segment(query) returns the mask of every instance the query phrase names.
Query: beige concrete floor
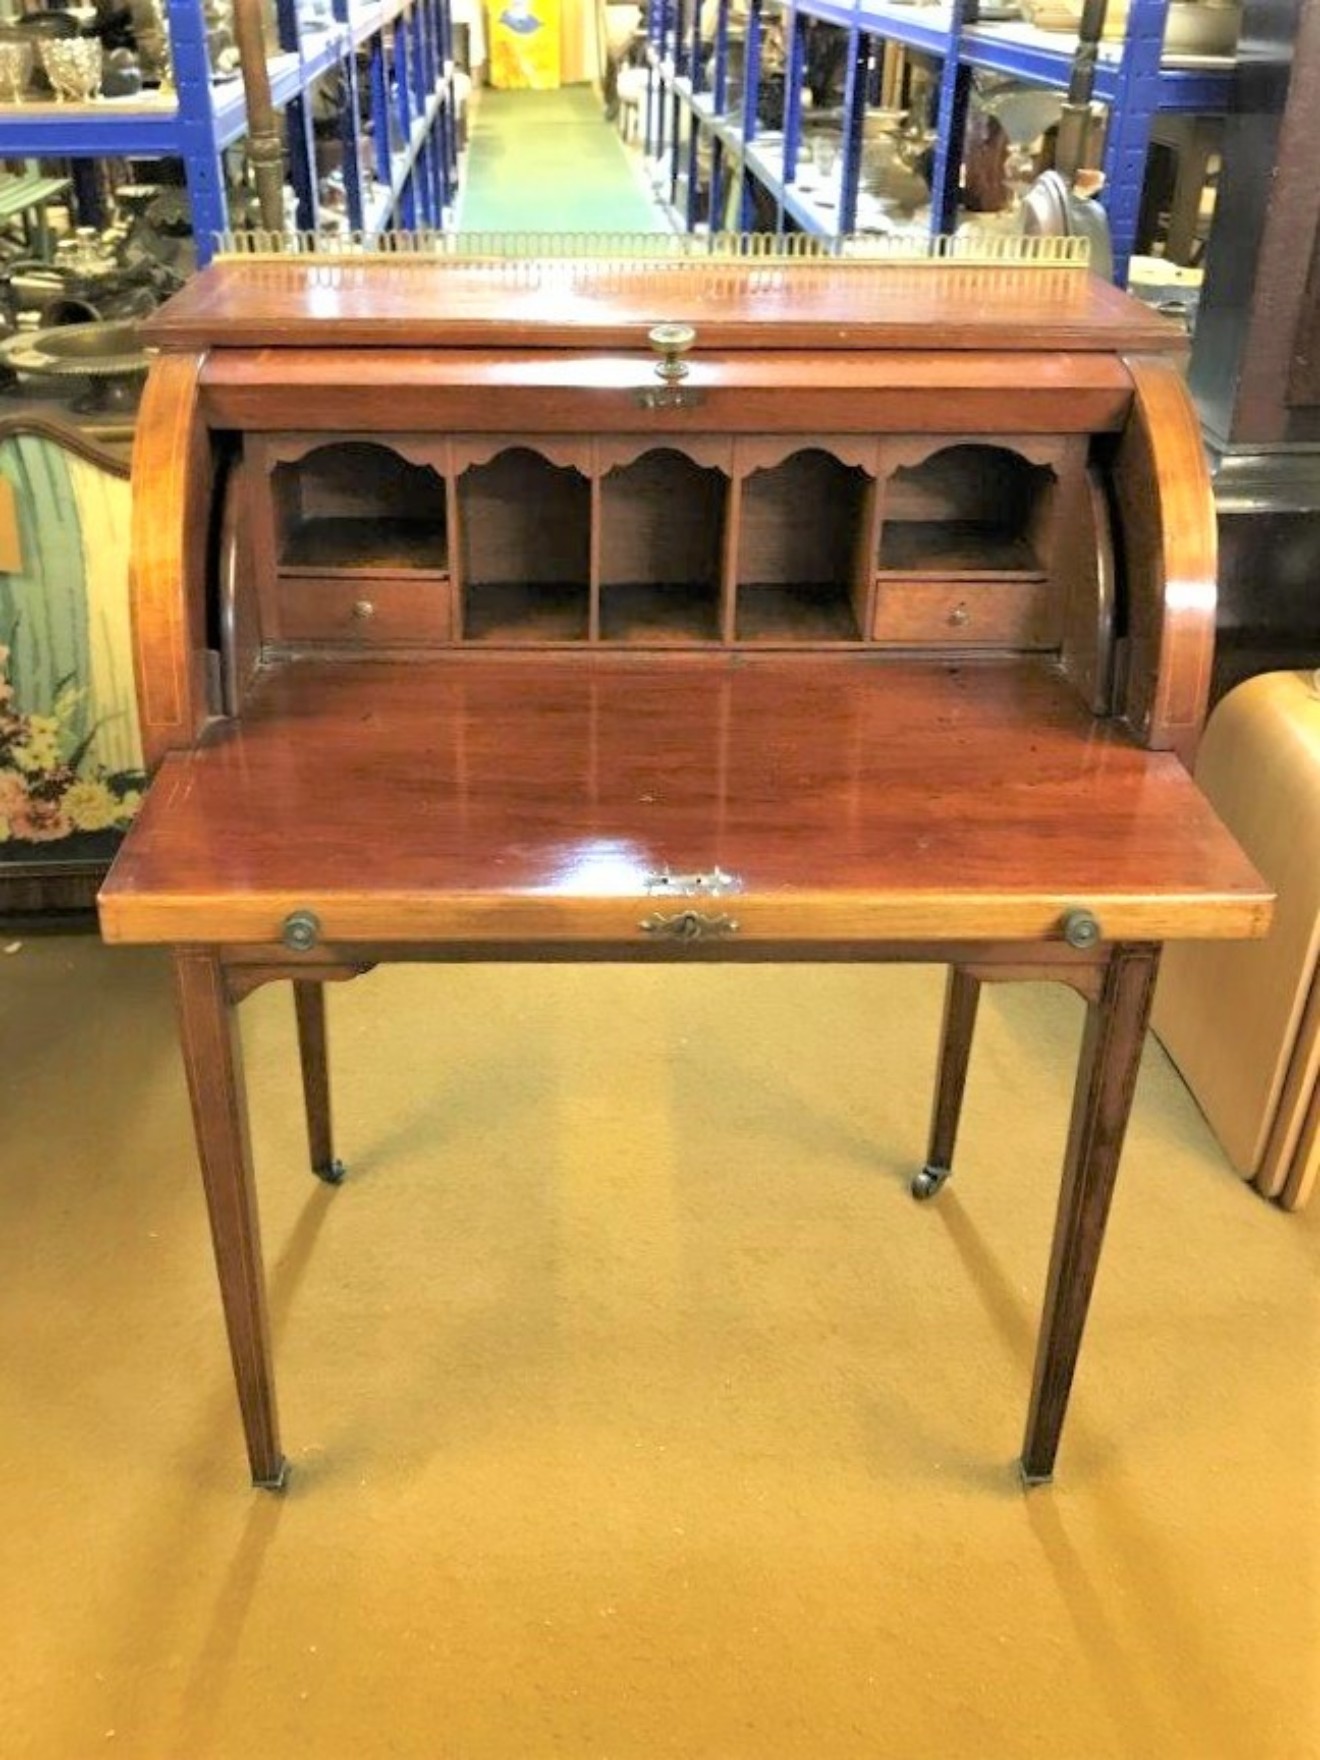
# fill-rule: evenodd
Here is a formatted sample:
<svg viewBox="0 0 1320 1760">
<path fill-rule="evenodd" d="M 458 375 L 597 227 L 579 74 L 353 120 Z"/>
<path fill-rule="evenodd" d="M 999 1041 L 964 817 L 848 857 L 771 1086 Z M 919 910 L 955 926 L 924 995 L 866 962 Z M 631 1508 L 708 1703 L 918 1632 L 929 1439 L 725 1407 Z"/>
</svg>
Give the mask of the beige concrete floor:
<svg viewBox="0 0 1320 1760">
<path fill-rule="evenodd" d="M 923 1142 L 941 979 L 923 970 L 393 969 L 331 996 L 340 1135 L 350 1182 L 330 1192 L 305 1172 L 288 996 L 263 991 L 243 1008 L 291 1487 L 283 1498 L 248 1490 L 161 961 L 73 939 L 29 942 L 0 959 L 0 1498 L 0 1752 L 9 1760 L 454 1757 L 458 1760 L 767 1760 L 827 1757 L 1280 1760 L 1320 1754 L 1320 1213 L 1287 1218 L 1232 1176 L 1162 1053 L 1149 1054 L 1055 1486 L 1024 1495 L 1014 1476 L 1081 1005 L 1043 988 L 990 993 L 975 1061 L 959 1175 L 934 1206 L 914 1206 L 905 1185 Z"/>
</svg>

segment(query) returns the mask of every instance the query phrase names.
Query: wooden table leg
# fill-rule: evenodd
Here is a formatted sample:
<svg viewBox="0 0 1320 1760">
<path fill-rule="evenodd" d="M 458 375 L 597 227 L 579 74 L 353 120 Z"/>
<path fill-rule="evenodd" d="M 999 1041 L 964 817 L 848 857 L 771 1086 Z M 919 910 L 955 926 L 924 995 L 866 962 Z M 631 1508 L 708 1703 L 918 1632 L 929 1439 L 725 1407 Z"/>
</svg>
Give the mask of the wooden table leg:
<svg viewBox="0 0 1320 1760">
<path fill-rule="evenodd" d="M 1107 964 L 1098 1001 L 1089 1003 L 1054 1235 L 1021 1467 L 1024 1483 L 1037 1484 L 1050 1480 L 1098 1264 L 1118 1165 L 1136 1083 L 1159 954 L 1157 945 L 1115 946 Z"/>
<path fill-rule="evenodd" d="M 334 1156 L 332 1141 L 324 983 L 294 980 L 293 986 L 311 1165 L 313 1172 L 329 1184 L 341 1184 L 345 1174 L 344 1164 Z"/>
<path fill-rule="evenodd" d="M 270 1489 L 282 1488 L 287 1470 L 279 1441 L 259 1225 L 236 1014 L 219 958 L 208 952 L 180 952 L 173 957 L 180 1032 L 231 1355 L 254 1485 Z"/>
<path fill-rule="evenodd" d="M 979 979 L 961 967 L 951 966 L 947 975 L 941 1041 L 940 1064 L 933 1107 L 926 1164 L 910 1183 L 913 1196 L 921 1200 L 934 1196 L 951 1175 L 953 1156 L 964 1095 L 981 987 Z"/>
</svg>

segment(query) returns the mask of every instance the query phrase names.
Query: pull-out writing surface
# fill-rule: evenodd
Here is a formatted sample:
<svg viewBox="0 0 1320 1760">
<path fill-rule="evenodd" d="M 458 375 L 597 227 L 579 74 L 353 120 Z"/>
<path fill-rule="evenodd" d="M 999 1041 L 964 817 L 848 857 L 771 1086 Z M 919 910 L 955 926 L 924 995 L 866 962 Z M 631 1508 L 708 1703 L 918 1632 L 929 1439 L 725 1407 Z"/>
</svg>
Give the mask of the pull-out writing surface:
<svg viewBox="0 0 1320 1760">
<path fill-rule="evenodd" d="M 717 658 L 698 666 L 630 657 L 547 666 L 542 661 L 292 662 L 263 677 L 242 722 L 217 725 L 197 750 L 168 759 L 102 898 L 105 930 L 111 939 L 276 942 L 288 911 L 313 909 L 327 942 L 559 939 L 634 940 L 665 875 L 722 872 L 729 940 L 1060 939 L 1065 913 L 1083 905 L 1116 940 L 1251 934 L 1265 918 L 1269 896 L 1174 756 L 1144 752 L 1115 725 L 1097 727 L 1061 678 L 1042 664 L 889 664 L 854 656 L 808 660 Z"/>
</svg>

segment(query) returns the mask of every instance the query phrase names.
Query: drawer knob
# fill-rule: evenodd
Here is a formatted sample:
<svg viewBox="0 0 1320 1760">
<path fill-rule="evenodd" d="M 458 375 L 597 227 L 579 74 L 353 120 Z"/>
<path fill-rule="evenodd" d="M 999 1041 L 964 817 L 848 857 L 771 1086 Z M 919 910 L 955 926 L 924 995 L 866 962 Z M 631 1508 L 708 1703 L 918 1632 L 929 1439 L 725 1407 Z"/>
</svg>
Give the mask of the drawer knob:
<svg viewBox="0 0 1320 1760">
<path fill-rule="evenodd" d="M 1087 950 L 1096 946 L 1101 939 L 1101 927 L 1099 921 L 1089 910 L 1078 908 L 1067 911 L 1062 920 L 1062 932 L 1065 942 L 1074 949 Z"/>
<path fill-rule="evenodd" d="M 305 953 L 314 949 L 320 939 L 321 929 L 320 919 L 309 909 L 300 909 L 292 912 L 286 917 L 282 926 L 281 937 L 284 946 L 294 953 Z"/>
<path fill-rule="evenodd" d="M 657 375 L 668 384 L 676 384 L 688 375 L 689 369 L 682 357 L 691 349 L 696 339 L 696 330 L 690 325 L 675 323 L 662 323 L 652 327 L 647 335 L 652 347 L 661 357 L 655 368 Z"/>
<path fill-rule="evenodd" d="M 359 599 L 352 605 L 352 615 L 355 620 L 364 621 L 373 617 L 375 613 L 375 607 L 372 601 L 365 599 Z"/>
<path fill-rule="evenodd" d="M 950 626 L 961 627 L 967 625 L 970 620 L 970 614 L 965 604 L 959 603 L 949 612 L 947 621 Z"/>
</svg>

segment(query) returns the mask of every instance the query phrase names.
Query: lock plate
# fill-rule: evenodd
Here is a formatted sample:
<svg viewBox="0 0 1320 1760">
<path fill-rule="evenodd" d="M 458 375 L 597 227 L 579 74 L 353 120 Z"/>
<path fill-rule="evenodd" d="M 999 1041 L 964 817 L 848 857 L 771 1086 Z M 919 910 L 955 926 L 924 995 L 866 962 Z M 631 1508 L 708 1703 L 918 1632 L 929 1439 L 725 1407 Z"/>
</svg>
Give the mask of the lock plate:
<svg viewBox="0 0 1320 1760">
<path fill-rule="evenodd" d="M 742 883 L 736 876 L 726 873 L 717 866 L 714 870 L 691 873 L 673 873 L 667 868 L 646 876 L 642 886 L 648 895 L 660 897 L 713 897 L 739 892 Z"/>
<path fill-rule="evenodd" d="M 738 932 L 739 922 L 726 913 L 713 915 L 693 910 L 687 910 L 669 915 L 657 912 L 641 920 L 639 927 L 643 932 L 656 938 L 684 941 L 725 937 Z"/>
</svg>

